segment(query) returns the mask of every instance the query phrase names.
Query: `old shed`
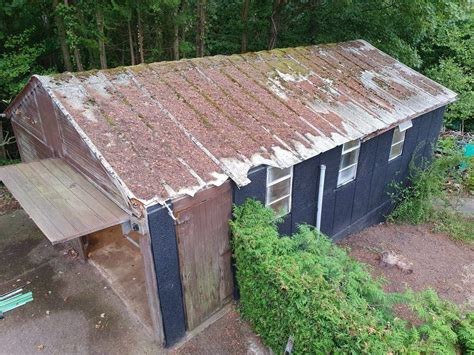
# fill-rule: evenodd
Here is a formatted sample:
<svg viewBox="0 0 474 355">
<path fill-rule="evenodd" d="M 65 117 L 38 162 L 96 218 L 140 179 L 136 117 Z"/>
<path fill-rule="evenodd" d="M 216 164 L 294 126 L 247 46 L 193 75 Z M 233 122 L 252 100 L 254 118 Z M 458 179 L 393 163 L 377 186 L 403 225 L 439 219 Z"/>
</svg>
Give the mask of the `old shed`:
<svg viewBox="0 0 474 355">
<path fill-rule="evenodd" d="M 283 49 L 238 55 L 210 57 L 87 72 L 34 77 L 6 111 L 13 124 L 23 162 L 19 165 L 0 169 L 0 177 L 51 241 L 56 242 L 89 234 L 99 250 L 118 238 L 93 233 L 115 224 L 123 226 L 115 234 L 124 234 L 135 247 L 143 266 L 143 290 L 147 290 L 147 314 L 157 339 L 169 346 L 200 325 L 231 299 L 234 290 L 228 221 L 231 217 L 231 203 L 239 204 L 249 197 L 259 199 L 283 217 L 281 232 L 290 233 L 301 223 L 313 224 L 333 238 L 339 238 L 382 219 L 391 208 L 386 189 L 391 181 L 403 181 L 407 178 L 409 162 L 429 158 L 440 129 L 445 107 L 457 97 L 454 93 L 411 69 L 362 40 L 344 43 Z M 128 254 L 117 252 L 114 261 L 121 264 Z M 61 219 L 71 225 L 71 231 L 62 228 Z"/>
</svg>

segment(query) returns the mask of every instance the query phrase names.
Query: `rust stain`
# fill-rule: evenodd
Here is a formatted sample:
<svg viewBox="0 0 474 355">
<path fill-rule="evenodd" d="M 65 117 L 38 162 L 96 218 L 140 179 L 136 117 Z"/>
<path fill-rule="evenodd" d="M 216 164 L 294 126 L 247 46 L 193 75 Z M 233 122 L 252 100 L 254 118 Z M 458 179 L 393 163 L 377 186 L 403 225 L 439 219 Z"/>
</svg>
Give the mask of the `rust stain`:
<svg viewBox="0 0 474 355">
<path fill-rule="evenodd" d="M 136 198 L 134 202 L 138 209 L 143 203 L 162 202 L 182 195 L 192 195 L 207 186 L 220 185 L 230 177 L 239 187 L 248 183 L 247 170 L 262 164 L 283 167 L 290 166 L 351 140 L 365 137 L 453 101 L 456 94 L 403 65 L 363 40 L 344 43 L 274 50 L 240 55 L 221 56 L 157 63 L 72 74 L 68 73 L 34 78 L 49 90 L 79 125 Z M 18 111 L 28 115 L 20 100 L 15 100 L 9 109 L 13 114 Z"/>
</svg>

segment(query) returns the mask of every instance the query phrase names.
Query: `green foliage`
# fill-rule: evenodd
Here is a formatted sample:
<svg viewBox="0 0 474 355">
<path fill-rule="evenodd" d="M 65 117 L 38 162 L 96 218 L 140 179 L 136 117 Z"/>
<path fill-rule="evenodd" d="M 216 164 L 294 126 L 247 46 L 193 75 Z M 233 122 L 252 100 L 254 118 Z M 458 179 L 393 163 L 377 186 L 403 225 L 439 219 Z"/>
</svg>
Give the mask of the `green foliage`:
<svg viewBox="0 0 474 355">
<path fill-rule="evenodd" d="M 299 0 L 285 1 L 263 0 L 208 0 L 205 6 L 205 55 L 238 53 L 242 51 L 256 51 L 267 49 L 273 24 L 277 25 L 276 47 L 290 47 L 321 43 L 330 43 L 363 38 L 406 64 L 422 71 L 429 76 L 456 91 L 460 99 L 447 110 L 447 123 L 457 127 L 461 121 L 469 129 L 474 129 L 473 107 L 474 18 L 466 0 L 343 0 L 331 1 Z M 0 103 L 0 110 L 16 95 L 31 74 L 36 73 L 63 71 L 70 66 L 72 70 L 101 68 L 100 56 L 105 59 L 108 68 L 141 62 L 141 42 L 144 62 L 168 60 L 196 56 L 197 20 L 197 5 L 200 0 L 122 0 L 102 1 L 80 0 L 72 2 L 38 0 L 34 2 L 23 0 L 8 1 L 0 0 Z M 244 3 L 248 3 L 247 16 L 244 16 Z M 102 47 L 103 42 L 106 55 L 99 53 Z"/>
<path fill-rule="evenodd" d="M 474 16 L 471 8 L 471 13 L 448 21 L 437 27 L 433 34 L 422 46 L 425 57 L 425 71 L 428 76 L 458 93 L 458 101 L 449 106 L 446 116 L 446 120 L 449 126 L 454 127 L 461 122 L 463 127 L 465 123 L 469 129 L 474 129 L 474 34 Z"/>
<path fill-rule="evenodd" d="M 430 164 L 423 162 L 418 166 L 415 164 L 417 152 L 415 150 L 414 157 L 410 164 L 410 169 L 409 184 L 406 186 L 403 182 L 398 184 L 393 184 L 394 191 L 391 195 L 392 200 L 395 204 L 396 208 L 389 217 L 392 222 L 416 224 L 425 223 L 432 219 L 434 214 L 433 201 L 444 197 L 444 185 L 450 175 L 457 179 L 456 169 L 463 160 L 462 154 L 457 151 L 449 149 L 449 142 L 443 146 L 447 153 Z"/>
<path fill-rule="evenodd" d="M 474 220 L 468 218 L 453 210 L 450 199 L 446 192 L 446 183 L 462 185 L 469 187 L 472 177 L 470 170 L 474 164 L 462 155 L 461 151 L 452 138 L 440 139 L 438 145 L 441 155 L 433 160 L 431 164 L 422 163 L 420 168 L 413 163 L 416 159 L 416 151 L 410 165 L 409 184 L 393 184 L 394 190 L 390 195 L 396 207 L 388 219 L 393 222 L 400 223 L 420 224 L 429 222 L 433 224 L 436 231 L 445 232 L 453 238 L 472 243 L 474 242 Z M 466 174 L 466 168 L 462 168 L 463 165 L 468 166 Z"/>
<path fill-rule="evenodd" d="M 432 291 L 420 293 L 388 294 L 383 291 L 380 280 L 374 280 L 367 271 L 366 267 L 349 257 L 344 250 L 332 244 L 330 240 L 309 226 L 300 226 L 298 233 L 290 237 L 280 237 L 277 231 L 277 222 L 274 211 L 263 207 L 260 202 L 249 200 L 243 205 L 234 208 L 234 219 L 231 223 L 233 235 L 233 245 L 237 267 L 237 277 L 241 298 L 241 311 L 244 317 L 250 321 L 254 329 L 277 354 L 283 349 L 289 336 L 293 336 L 295 353 L 432 353 L 455 354 L 457 347 L 472 343 L 471 335 L 473 330 L 472 324 L 464 321 L 457 307 L 450 303 L 442 300 Z M 406 303 L 420 320 L 422 324 L 417 328 L 394 316 L 391 310 L 394 303 Z"/>
<path fill-rule="evenodd" d="M 454 211 L 451 208 L 445 207 L 443 208 L 435 209 L 432 214 L 430 221 L 434 226 L 434 230 L 437 231 L 446 233 L 454 239 L 461 240 L 468 243 L 474 244 L 474 218 L 469 218 L 459 213 Z"/>
<path fill-rule="evenodd" d="M 0 97 L 7 101 L 22 89 L 26 82 L 32 74 L 41 72 L 42 70 L 36 63 L 38 59 L 44 52 L 45 48 L 42 43 L 31 44 L 31 37 L 34 29 L 26 29 L 20 34 L 9 37 L 5 42 L 3 46 L 4 50 L 0 56 Z"/>
<path fill-rule="evenodd" d="M 18 159 L 11 160 L 9 159 L 0 159 L 0 166 L 3 166 L 12 164 L 16 164 L 22 162 Z"/>
</svg>

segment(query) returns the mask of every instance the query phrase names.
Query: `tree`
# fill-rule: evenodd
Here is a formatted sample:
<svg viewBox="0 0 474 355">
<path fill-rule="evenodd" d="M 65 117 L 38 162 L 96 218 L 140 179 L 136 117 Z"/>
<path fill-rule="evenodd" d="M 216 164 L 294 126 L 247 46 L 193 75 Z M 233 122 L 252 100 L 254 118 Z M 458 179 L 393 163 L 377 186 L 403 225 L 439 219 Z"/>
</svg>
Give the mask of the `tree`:
<svg viewBox="0 0 474 355">
<path fill-rule="evenodd" d="M 197 13 L 196 46 L 196 57 L 200 57 L 204 56 L 205 36 L 206 30 L 206 0 L 197 0 Z"/>
</svg>

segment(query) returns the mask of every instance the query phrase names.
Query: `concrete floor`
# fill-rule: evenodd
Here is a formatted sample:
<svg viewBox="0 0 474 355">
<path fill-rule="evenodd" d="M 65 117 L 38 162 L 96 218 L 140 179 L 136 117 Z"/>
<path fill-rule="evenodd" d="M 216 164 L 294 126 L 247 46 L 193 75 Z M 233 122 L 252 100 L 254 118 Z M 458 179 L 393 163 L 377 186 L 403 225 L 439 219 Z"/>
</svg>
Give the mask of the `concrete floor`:
<svg viewBox="0 0 474 355">
<path fill-rule="evenodd" d="M 152 329 L 152 322 L 149 310 L 145 281 L 145 274 L 143 260 L 140 249 L 124 238 L 122 234 L 122 230 L 120 226 L 114 226 L 88 236 L 88 243 L 89 245 L 87 250 L 88 262 L 95 266 L 99 272 L 109 283 L 111 287 L 124 303 L 130 313 L 148 329 L 151 335 Z M 136 233 L 133 238 L 138 242 L 139 237 Z"/>
<path fill-rule="evenodd" d="M 0 354 L 149 354 L 263 354 L 269 353 L 247 323 L 241 319 L 233 306 L 213 323 L 202 327 L 201 331 L 186 338 L 174 348 L 164 351 L 151 341 L 148 329 L 131 314 L 130 310 L 115 293 L 110 284 L 93 265 L 81 263 L 67 245 L 52 246 L 22 209 L 0 216 L 0 295 L 20 286 L 24 286 L 24 292 L 33 291 L 34 301 L 5 314 L 5 319 L 0 320 Z"/>
<path fill-rule="evenodd" d="M 111 289 L 106 281 L 92 265 L 80 263 L 73 255 L 69 254 L 67 246 L 51 246 L 22 209 L 0 217 L 0 294 L 7 292 L 19 286 L 25 286 L 25 291 L 33 291 L 34 301 L 7 313 L 4 320 L 0 320 L 0 353 L 5 354 L 99 354 L 153 354 L 159 353 L 160 349 L 152 343 L 145 327 L 129 315 L 123 303 Z"/>
</svg>

